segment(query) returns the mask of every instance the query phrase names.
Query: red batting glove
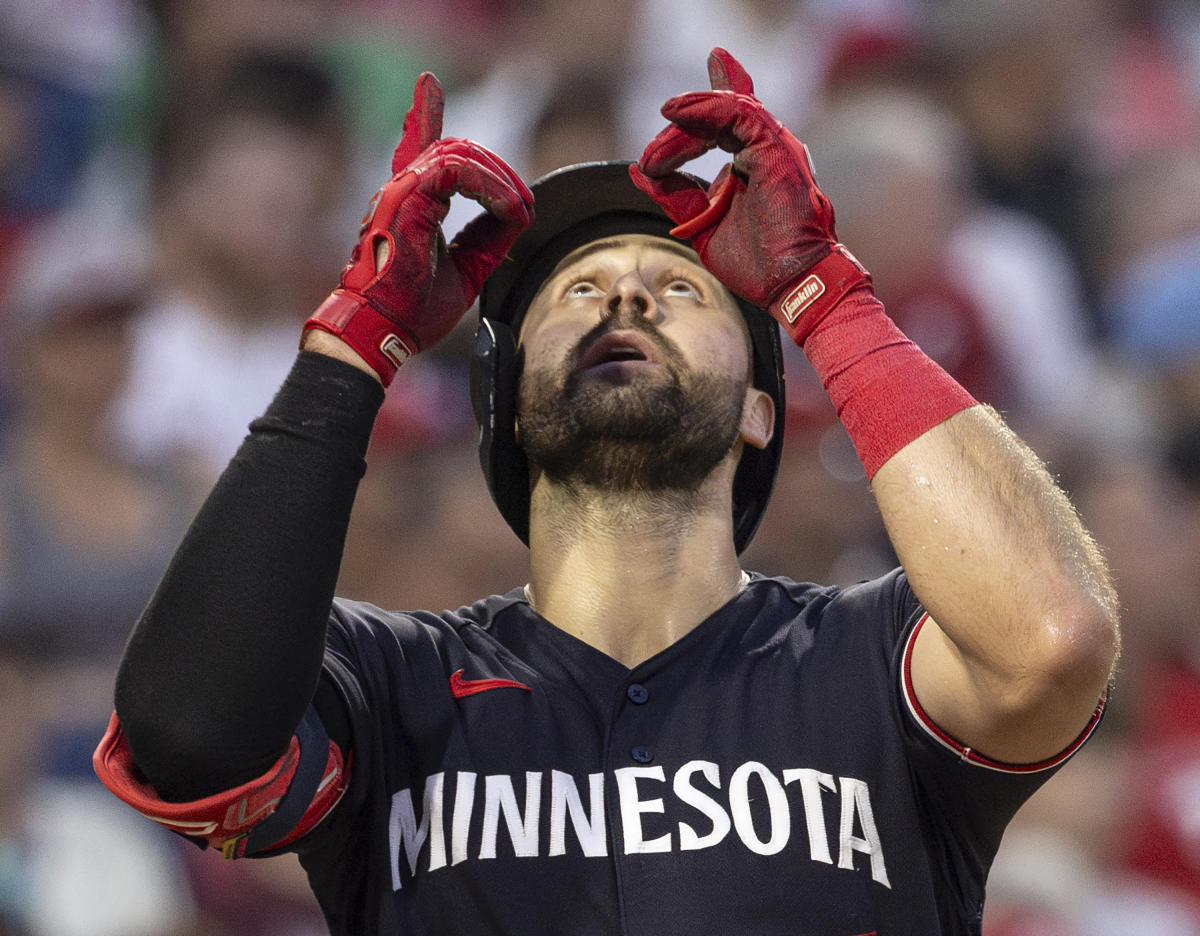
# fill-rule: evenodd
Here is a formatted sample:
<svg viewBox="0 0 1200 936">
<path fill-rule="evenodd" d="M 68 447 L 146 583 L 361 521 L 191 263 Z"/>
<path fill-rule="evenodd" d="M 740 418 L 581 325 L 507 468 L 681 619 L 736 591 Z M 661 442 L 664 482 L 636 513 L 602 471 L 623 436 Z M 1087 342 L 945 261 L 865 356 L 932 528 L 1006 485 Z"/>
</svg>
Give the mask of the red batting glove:
<svg viewBox="0 0 1200 936">
<path fill-rule="evenodd" d="M 305 331 L 316 327 L 344 340 L 375 370 L 386 387 L 406 358 L 434 344 L 450 332 L 478 295 L 484 281 L 500 263 L 517 237 L 533 220 L 533 198 L 528 188 L 509 166 L 482 146 L 462 139 L 441 139 L 444 93 L 432 73 L 420 75 L 392 163 L 393 176 L 377 193 L 360 231 L 359 240 L 341 276 L 341 284 L 305 323 Z M 440 227 L 456 192 L 479 202 L 486 212 L 469 223 L 449 246 Z M 381 267 L 376 268 L 376 246 L 386 241 L 387 255 Z"/>
<path fill-rule="evenodd" d="M 646 147 L 638 164 L 630 167 L 632 182 L 654 199 L 677 225 L 672 235 L 690 239 L 706 267 L 731 291 L 770 312 L 800 346 L 825 314 L 855 285 L 870 282 L 870 275 L 836 239 L 833 206 L 816 184 L 808 149 L 754 98 L 752 79 L 726 50 L 715 47 L 707 60 L 712 91 L 681 94 L 666 101 L 661 112 L 672 123 Z M 727 165 L 707 189 L 677 168 L 717 146 L 734 154 L 732 165 Z"/>
</svg>

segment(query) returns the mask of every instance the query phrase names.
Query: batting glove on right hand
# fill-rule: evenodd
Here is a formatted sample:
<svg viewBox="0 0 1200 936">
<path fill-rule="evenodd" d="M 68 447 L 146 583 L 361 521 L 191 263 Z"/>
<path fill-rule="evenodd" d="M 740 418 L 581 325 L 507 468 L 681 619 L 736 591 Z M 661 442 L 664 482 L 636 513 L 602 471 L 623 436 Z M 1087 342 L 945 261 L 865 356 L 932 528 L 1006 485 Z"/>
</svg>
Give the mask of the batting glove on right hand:
<svg viewBox="0 0 1200 936">
<path fill-rule="evenodd" d="M 358 242 L 341 276 L 341 284 L 307 321 L 304 329 L 316 328 L 332 333 L 347 343 L 374 369 L 386 387 L 408 357 L 434 344 L 450 332 L 477 297 L 483 284 L 533 217 L 533 196 L 514 170 L 483 146 L 458 138 L 440 139 L 444 98 L 442 88 L 433 74 L 423 73 L 416 83 L 413 104 L 405 118 L 402 136 L 392 159 L 393 177 L 378 191 L 363 222 Z M 449 198 L 457 192 L 481 203 L 486 212 L 468 224 L 453 242 L 447 245 L 440 225 L 449 210 Z"/>
<path fill-rule="evenodd" d="M 686 93 L 667 100 L 661 112 L 672 123 L 653 140 L 630 171 L 634 183 L 655 200 L 678 225 L 671 234 L 690 240 L 707 268 L 731 291 L 770 312 L 800 345 L 819 321 L 852 287 L 871 278 L 836 238 L 833 206 L 816 184 L 808 149 L 754 97 L 752 79 L 726 50 L 715 47 L 707 60 L 712 91 Z M 706 191 L 694 178 L 675 171 L 683 164 L 718 146 L 735 154 Z"/>
</svg>

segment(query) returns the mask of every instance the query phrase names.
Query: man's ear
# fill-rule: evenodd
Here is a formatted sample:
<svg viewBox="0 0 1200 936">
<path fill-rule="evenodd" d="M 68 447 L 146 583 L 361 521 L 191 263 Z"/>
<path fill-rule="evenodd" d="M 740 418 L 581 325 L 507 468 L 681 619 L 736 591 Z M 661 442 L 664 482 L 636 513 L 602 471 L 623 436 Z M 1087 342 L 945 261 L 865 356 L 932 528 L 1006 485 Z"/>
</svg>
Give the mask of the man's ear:
<svg viewBox="0 0 1200 936">
<path fill-rule="evenodd" d="M 746 392 L 740 426 L 740 439 L 755 448 L 765 449 L 773 436 L 775 411 L 774 402 L 768 393 L 754 387 L 749 387 Z"/>
</svg>

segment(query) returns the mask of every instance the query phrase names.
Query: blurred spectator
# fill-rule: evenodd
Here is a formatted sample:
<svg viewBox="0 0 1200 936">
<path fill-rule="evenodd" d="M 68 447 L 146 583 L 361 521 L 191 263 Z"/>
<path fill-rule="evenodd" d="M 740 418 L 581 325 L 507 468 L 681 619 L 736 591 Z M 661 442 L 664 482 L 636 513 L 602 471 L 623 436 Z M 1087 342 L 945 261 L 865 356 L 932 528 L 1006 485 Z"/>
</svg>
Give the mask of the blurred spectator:
<svg viewBox="0 0 1200 936">
<path fill-rule="evenodd" d="M 626 130 L 627 158 L 637 158 L 647 143 L 666 125 L 658 109 L 668 97 L 704 86 L 703 62 L 711 47 L 722 46 L 746 63 L 755 80 L 755 92 L 785 125 L 798 129 L 811 113 L 831 53 L 835 32 L 829 20 L 815 14 L 811 4 L 761 0 L 746 0 L 733 4 L 719 0 L 636 0 L 625 60 L 630 71 L 622 104 Z M 689 170 L 704 178 L 713 178 L 730 155 L 716 150 L 689 164 Z"/>
<path fill-rule="evenodd" d="M 1122 168 L 1111 180 L 1108 200 L 1106 312 L 1111 344 L 1124 358 L 1155 378 L 1157 411 L 1164 438 L 1162 459 L 1136 478 L 1137 493 L 1126 493 L 1126 502 L 1140 495 L 1140 501 L 1121 515 L 1122 535 L 1145 526 L 1144 516 L 1158 518 L 1160 535 L 1138 542 L 1145 554 L 1129 561 L 1137 575 L 1126 601 L 1143 601 L 1149 610 L 1131 661 L 1135 668 L 1137 694 L 1130 743 L 1136 765 L 1128 787 L 1130 797 L 1120 821 L 1124 861 L 1129 870 L 1192 901 L 1200 918 L 1200 628 L 1195 615 L 1200 602 L 1200 277 L 1200 162 L 1193 153 L 1157 153 L 1156 158 Z M 1142 619 L 1142 606 L 1131 603 L 1132 612 Z"/>
<path fill-rule="evenodd" d="M 97 102 L 82 91 L 57 84 L 51 79 L 15 70 L 0 63 L 0 171 L 0 259 L 7 265 L 25 225 L 62 205 L 74 189 L 87 157 Z"/>
<path fill-rule="evenodd" d="M 144 289 L 145 258 L 137 241 L 99 227 L 91 216 L 68 216 L 35 230 L 17 268 L 3 346 L 15 390 L 13 422 L 0 447 L 0 704 L 6 713 L 0 744 L 6 753 L 0 775 L 0 918 L 30 936 L 117 936 L 185 933 L 190 925 L 190 901 L 170 839 L 113 809 L 90 771 L 90 750 L 107 720 L 117 659 L 131 625 L 155 586 L 196 502 L 195 491 L 166 466 L 131 462 L 114 442 L 108 411 L 125 378 L 129 350 L 128 325 L 137 314 Z"/>
<path fill-rule="evenodd" d="M 965 128 L 970 149 L 973 186 L 987 201 L 1037 217 L 1062 239 L 1080 273 L 1091 274 L 1088 259 L 1091 230 L 1085 208 L 1089 179 L 1089 152 L 1084 145 L 1085 113 L 1110 57 L 1116 33 L 1116 5 L 1094 0 L 952 0 L 931 6 L 928 23 L 931 57 L 941 74 L 938 85 Z M 1093 296 L 1090 279 L 1084 282 L 1086 295 Z"/>
<path fill-rule="evenodd" d="M 26 795 L 31 785 L 32 769 L 40 760 L 40 723 L 30 702 L 36 701 L 34 664 L 27 649 L 10 635 L 0 631 L 0 699 L 9 715 L 0 722 L 0 743 L 4 745 L 5 756 L 0 761 L 0 933 L 24 936 L 30 932 L 30 919 L 34 910 L 30 893 L 31 878 L 26 825 Z"/>
<path fill-rule="evenodd" d="M 129 632 L 163 571 L 199 500 L 202 486 L 167 460 L 137 460 L 114 439 L 111 408 L 126 379 L 132 336 L 147 289 L 148 257 L 139 241 L 97 227 L 89 217 L 67 216 L 35 235 L 38 251 L 21 266 L 9 330 L 12 367 L 19 396 L 15 423 L 0 451 L 0 645 L 16 643 L 37 659 L 24 705 L 6 708 L 28 734 L 28 759 L 11 762 L 22 783 L 8 803 L 23 856 L 18 863 L 32 935 L 125 936 L 178 936 L 202 913 L 206 932 L 219 925 L 240 936 L 320 934 L 324 927 L 295 858 L 243 873 L 244 905 L 222 896 L 222 863 L 209 854 L 197 858 L 193 847 L 112 805 L 91 772 L 90 753 L 110 714 L 116 662 Z"/>
<path fill-rule="evenodd" d="M 1073 454 L 1076 497 L 1099 541 L 1105 544 L 1128 622 L 1108 734 L 1120 746 L 1086 773 L 1064 771 L 1043 792 L 1061 783 L 1064 794 L 1026 820 L 1025 834 L 1008 843 L 1009 860 L 993 869 L 999 883 L 1019 866 L 1041 860 L 1041 899 L 1074 927 L 1062 932 L 1122 936 L 1200 933 L 1200 659 L 1200 628 L 1195 617 L 1200 595 L 1200 401 L 1200 165 L 1194 155 L 1149 134 L 1136 154 L 1112 160 L 1097 191 L 1095 251 L 1107 348 L 1151 391 L 1142 449 L 1091 449 Z M 1069 899 L 1049 902 L 1044 883 L 1069 878 L 1075 882 Z M 1069 830 L 1071 816 L 1091 826 L 1090 842 Z M 1110 790 L 1108 808 L 1096 808 L 1096 790 Z M 1010 930 L 1018 936 L 1041 931 L 1028 927 Z"/>
<path fill-rule="evenodd" d="M 226 72 L 217 87 L 202 86 L 180 95 L 159 139 L 153 205 L 153 288 L 146 313 L 136 322 L 131 378 L 119 410 L 120 428 L 131 450 L 143 455 L 185 453 L 197 459 L 202 473 L 211 478 L 223 467 L 244 436 L 249 422 L 265 408 L 294 359 L 301 323 L 335 284 L 343 261 L 345 233 L 331 231 L 330 214 L 345 192 L 348 139 L 334 82 L 325 71 L 303 57 L 263 56 L 246 59 Z"/>
<path fill-rule="evenodd" d="M 0 121 L 0 163 L 6 170 L 2 176 L 3 212 L 53 209 L 63 205 L 84 167 L 94 141 L 95 123 L 106 97 L 111 94 L 126 59 L 136 45 L 137 7 L 122 0 L 61 0 L 55 3 L 7 3 L 0 6 L 0 96 L 5 102 Z"/>
<path fill-rule="evenodd" d="M 315 42 L 338 21 L 339 4 L 332 0 L 259 0 L 253 4 L 231 3 L 226 0 L 146 0 L 146 6 L 152 13 L 164 43 L 169 48 L 172 67 L 178 75 L 193 77 L 207 73 L 218 73 L 253 52 L 287 55 L 311 49 Z"/>
<path fill-rule="evenodd" d="M 564 117 L 565 92 L 584 90 L 578 83 L 584 76 L 625 74 L 626 69 L 616 50 L 628 50 L 631 39 L 631 15 L 637 0 L 618 0 L 606 5 L 583 0 L 538 0 L 518 6 L 490 52 L 491 66 L 466 85 L 454 88 L 448 100 L 445 117 L 445 135 L 473 139 L 497 153 L 530 182 L 546 164 L 544 159 L 536 163 L 532 150 L 539 136 L 544 144 L 551 129 L 543 119 L 548 112 Z M 478 205 L 456 197 L 443 227 L 449 239 L 479 212 Z M 591 112 L 593 100 L 575 97 L 572 101 L 579 115 Z M 637 153 L 618 151 L 613 158 L 635 158 Z M 588 159 L 606 158 L 604 153 L 593 153 Z M 601 99 L 602 120 L 607 102 Z M 571 121 L 578 126 L 578 116 Z"/>
<path fill-rule="evenodd" d="M 837 208 L 838 234 L 873 273 L 876 290 L 901 328 L 979 398 L 1001 409 L 1033 439 L 1085 440 L 1098 435 L 1115 439 L 1137 434 L 1142 413 L 1124 382 L 1119 384 L 1097 356 L 1078 272 L 1060 238 L 1032 216 L 990 203 L 971 187 L 969 147 L 955 117 L 926 96 L 911 90 L 861 87 L 839 99 L 807 132 L 821 183 Z M 809 374 L 793 354 L 797 384 Z M 1098 408 L 1097 400 L 1111 398 L 1114 403 Z"/>
<path fill-rule="evenodd" d="M 1124 833 L 1122 852 L 1125 868 L 1190 901 L 1200 930 L 1200 714 L 1200 634 L 1192 633 L 1192 644 L 1173 657 L 1160 653 L 1147 680 L 1132 747 L 1136 763 L 1128 788 L 1133 793 L 1118 824 Z M 1193 496 L 1189 520 L 1193 529 L 1200 528 L 1200 497 Z M 1200 556 L 1200 537 L 1194 537 L 1192 557 Z M 1193 568 L 1192 575 L 1200 575 L 1200 569 Z"/>
<path fill-rule="evenodd" d="M 404 42 L 419 50 L 429 68 L 429 57 L 434 54 L 444 63 L 434 70 L 445 84 L 461 86 L 479 81 L 504 51 L 504 44 L 496 38 L 527 25 L 522 12 L 531 5 L 514 0 L 444 0 L 435 4 L 422 0 L 350 0 L 341 5 L 352 21 L 376 34 L 390 29 L 400 34 Z"/>
<path fill-rule="evenodd" d="M 1188 50 L 1185 18 L 1171 15 L 1171 3 L 1143 4 L 1126 3 L 1124 17 L 1114 24 L 1113 36 L 1106 46 L 1105 68 L 1097 70 L 1095 90 L 1082 117 L 1086 158 L 1093 174 L 1152 160 L 1164 154 L 1193 152 L 1200 139 L 1200 85 L 1192 86 L 1189 71 L 1198 67 L 1195 57 L 1189 65 L 1188 54 L 1195 56 L 1197 50 Z"/>
<path fill-rule="evenodd" d="M 687 5 L 676 0 L 637 0 L 632 50 L 635 67 L 627 101 L 631 126 L 640 141 L 647 141 L 665 125 L 657 107 L 668 97 L 697 88 L 697 74 L 709 49 L 724 46 L 736 56 L 754 57 L 755 93 L 762 100 L 771 102 L 772 111 L 785 125 L 800 126 L 814 102 L 828 58 L 834 23 L 829 16 L 815 12 L 813 3 L 800 4 L 768 0 L 753 0 L 732 4 L 703 1 Z"/>
<path fill-rule="evenodd" d="M 637 155 L 625 152 L 623 147 L 622 118 L 619 108 L 622 83 L 618 72 L 611 68 L 584 69 L 561 72 L 530 129 L 527 175 L 533 180 L 559 168 L 581 162 L 630 158 Z"/>
<path fill-rule="evenodd" d="M 0 932 L 8 936 L 198 936 L 188 894 L 169 837 L 125 809 L 112 809 L 111 798 L 94 780 L 47 779 L 43 773 L 47 756 L 43 734 L 47 689 L 52 693 L 58 668 L 39 646 L 28 644 L 6 631 L 0 633 L 0 703 L 6 716 L 0 723 L 0 742 L 6 755 L 0 761 Z"/>
<path fill-rule="evenodd" d="M 425 68 L 433 68 L 445 81 L 454 71 L 439 43 L 412 33 L 397 12 L 377 9 L 388 2 L 341 3 L 336 0 L 271 0 L 247 5 L 218 0 L 146 0 L 136 3 L 114 0 L 136 10 L 137 40 L 122 61 L 99 126 L 98 148 L 88 165 L 81 197 L 89 207 L 99 206 L 128 219 L 154 211 L 152 150 L 164 133 L 163 122 L 178 121 L 179 111 L 192 106 L 180 100 L 219 98 L 227 89 L 230 70 L 255 57 L 312 60 L 334 77 L 344 93 L 339 96 L 339 118 L 357 146 L 346 147 L 341 172 L 362 195 L 339 203 L 342 227 L 353 225 L 361 215 L 360 206 L 378 186 L 377 171 L 395 144 L 416 76 Z M 360 141 L 366 158 L 353 160 Z"/>
<path fill-rule="evenodd" d="M 341 100 L 345 122 L 368 146 L 393 146 L 411 96 L 412 83 L 422 69 L 433 68 L 444 82 L 455 78 L 442 47 L 454 42 L 450 36 L 439 38 L 410 21 L 403 10 L 390 9 L 387 0 L 347 3 L 336 0 L 264 0 L 251 4 L 230 3 L 226 0 L 147 0 L 157 31 L 158 47 L 142 69 L 144 103 L 155 109 L 192 85 L 211 82 L 251 55 L 311 56 L 333 72 L 346 91 Z M 444 16 L 450 5 L 438 4 Z"/>
<path fill-rule="evenodd" d="M 872 272 L 876 292 L 903 330 L 976 396 L 1002 405 L 1009 395 L 1010 374 L 1006 374 L 986 332 L 985 309 L 960 279 L 950 247 L 957 229 L 979 208 L 965 183 L 965 154 L 954 121 L 931 102 L 912 93 L 877 89 L 839 100 L 808 132 L 819 180 L 836 206 L 839 235 Z"/>
<path fill-rule="evenodd" d="M 0 267 L 0 301 L 10 287 L 11 266 L 27 229 L 46 215 L 62 208 L 74 198 L 95 146 L 103 106 L 117 84 L 123 63 L 136 43 L 136 8 L 123 0 L 64 0 L 54 3 L 0 3 Z"/>
<path fill-rule="evenodd" d="M 65 741 L 103 729 L 111 703 L 111 681 L 126 635 L 161 575 L 197 501 L 196 493 L 169 464 L 134 461 L 113 436 L 111 408 L 125 382 L 130 354 L 129 329 L 144 301 L 145 257 L 139 243 L 115 232 L 97 229 L 90 217 L 67 216 L 36 234 L 18 276 L 11 307 L 5 352 L 15 379 L 15 417 L 0 449 L 0 630 L 21 638 L 59 665 L 59 738 Z M 90 773 L 90 742 L 64 752 L 63 771 Z"/>
<path fill-rule="evenodd" d="M 1200 247 L 1200 157 L 1193 153 L 1163 154 L 1114 174 L 1109 180 L 1101 214 L 1106 272 L 1104 314 L 1108 339 L 1113 349 L 1132 365 L 1155 374 L 1161 385 L 1166 413 L 1186 422 L 1200 416 Z"/>
</svg>

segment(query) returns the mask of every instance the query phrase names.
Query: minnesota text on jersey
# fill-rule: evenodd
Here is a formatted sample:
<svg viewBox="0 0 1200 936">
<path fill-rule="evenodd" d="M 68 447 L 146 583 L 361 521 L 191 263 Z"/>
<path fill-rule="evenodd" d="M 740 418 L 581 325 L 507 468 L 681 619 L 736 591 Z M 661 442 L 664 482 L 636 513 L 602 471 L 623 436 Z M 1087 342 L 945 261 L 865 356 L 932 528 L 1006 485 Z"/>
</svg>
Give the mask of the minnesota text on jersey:
<svg viewBox="0 0 1200 936">
<path fill-rule="evenodd" d="M 484 860 L 498 857 L 501 823 L 515 858 L 555 857 L 571 853 L 598 858 L 608 857 L 610 845 L 626 854 L 666 853 L 712 848 L 731 836 L 751 852 L 766 856 L 778 854 L 790 845 L 807 849 L 811 860 L 854 871 L 856 852 L 867 859 L 859 863 L 879 885 L 890 888 L 883 847 L 877 829 L 868 784 L 854 777 L 840 777 L 812 768 L 786 768 L 777 773 L 758 761 L 746 761 L 724 776 L 720 765 L 706 760 L 690 760 L 669 775 L 664 766 L 636 766 L 589 774 L 581 784 L 574 776 L 558 770 L 528 771 L 519 780 L 508 774 L 479 775 L 471 771 L 437 772 L 425 780 L 419 821 L 411 788 L 392 795 L 389 828 L 393 890 L 403 887 L 401 856 L 413 877 L 421 867 L 428 873 L 472 859 Z M 788 788 L 798 789 L 805 839 L 792 844 L 796 821 Z M 614 784 L 619 827 L 610 829 L 606 792 Z M 750 803 L 764 797 L 769 821 L 756 823 Z"/>
</svg>

